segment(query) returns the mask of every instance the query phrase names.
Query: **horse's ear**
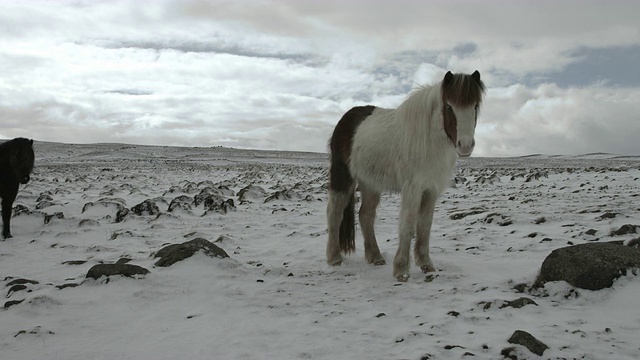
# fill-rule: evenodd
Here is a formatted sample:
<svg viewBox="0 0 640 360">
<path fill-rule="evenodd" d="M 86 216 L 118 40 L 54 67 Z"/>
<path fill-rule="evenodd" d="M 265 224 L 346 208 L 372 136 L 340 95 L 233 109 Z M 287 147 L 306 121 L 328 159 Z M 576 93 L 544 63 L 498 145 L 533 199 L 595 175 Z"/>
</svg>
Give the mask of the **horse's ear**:
<svg viewBox="0 0 640 360">
<path fill-rule="evenodd" d="M 34 141 L 32 140 L 34 139 L 30 139 L 30 141 L 29 141 L 31 146 L 32 146 Z"/>
<path fill-rule="evenodd" d="M 452 75 L 451 71 L 448 71 L 445 75 L 443 81 L 443 86 L 445 87 L 450 83 L 453 78 L 453 73 Z"/>
<path fill-rule="evenodd" d="M 473 79 L 474 79 L 476 83 L 480 84 L 480 74 L 478 70 L 477 70 L 471 75 Z"/>
</svg>

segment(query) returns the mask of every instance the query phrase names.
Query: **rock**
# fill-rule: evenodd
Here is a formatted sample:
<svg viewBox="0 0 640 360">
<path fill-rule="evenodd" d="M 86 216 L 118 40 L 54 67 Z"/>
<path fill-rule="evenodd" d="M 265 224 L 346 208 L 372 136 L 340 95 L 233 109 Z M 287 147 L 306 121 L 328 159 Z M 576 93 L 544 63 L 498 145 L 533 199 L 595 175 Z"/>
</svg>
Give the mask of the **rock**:
<svg viewBox="0 0 640 360">
<path fill-rule="evenodd" d="M 266 197 L 267 193 L 262 187 L 252 184 L 245 187 L 238 192 L 237 197 L 238 195 L 238 200 L 241 204 L 245 202 L 262 201 Z"/>
<path fill-rule="evenodd" d="M 52 214 L 46 214 L 44 218 L 44 224 L 49 224 L 52 219 L 64 219 L 64 214 L 61 212 L 56 212 Z"/>
<path fill-rule="evenodd" d="M 508 340 L 509 343 L 524 346 L 528 349 L 533 353 L 539 356 L 543 355 L 544 351 L 548 349 L 548 346 L 538 340 L 533 336 L 527 332 L 520 330 L 516 330 Z"/>
<path fill-rule="evenodd" d="M 154 258 L 161 258 L 154 264 L 157 266 L 166 267 L 193 256 L 196 252 L 201 251 L 207 256 L 220 258 L 220 259 L 229 257 L 225 251 L 216 245 L 203 238 L 198 238 L 179 244 L 168 245 L 157 252 L 154 256 Z"/>
<path fill-rule="evenodd" d="M 633 234 L 637 233 L 637 225 L 625 224 L 620 227 L 620 228 L 616 230 L 612 230 L 610 234 L 611 236 L 620 235 Z"/>
<path fill-rule="evenodd" d="M 137 275 L 145 275 L 149 273 L 149 270 L 139 266 L 130 264 L 97 264 L 92 267 L 87 273 L 86 278 L 92 278 L 97 280 L 103 276 L 109 277 L 110 276 L 119 275 L 129 277 L 134 277 Z"/>
<path fill-rule="evenodd" d="M 18 279 L 15 279 L 6 284 L 7 287 L 20 284 L 20 285 L 29 284 L 39 284 L 39 282 L 34 280 L 20 278 L 16 278 Z"/>
<path fill-rule="evenodd" d="M 531 299 L 526 297 L 521 297 L 521 298 L 511 301 L 507 301 L 500 306 L 500 309 L 507 308 L 505 307 L 521 308 L 527 305 L 536 305 L 537 307 L 537 303 Z"/>
<path fill-rule="evenodd" d="M 115 222 L 117 223 L 121 222 L 126 218 L 130 211 L 126 208 L 121 208 L 116 214 L 116 218 Z"/>
<path fill-rule="evenodd" d="M 156 204 L 156 203 L 151 200 L 146 200 L 141 203 L 131 208 L 131 211 L 135 214 L 140 216 L 145 215 L 158 215 L 160 212 L 159 208 Z"/>
<path fill-rule="evenodd" d="M 225 200 L 221 193 L 216 189 L 208 187 L 201 190 L 200 193 L 194 196 L 194 206 L 198 206 L 203 203 L 207 206 L 207 204 L 223 202 Z"/>
<path fill-rule="evenodd" d="M 231 211 L 236 209 L 233 199 L 229 199 L 218 202 L 215 198 L 208 198 L 204 200 L 204 207 L 206 211 L 205 214 L 211 212 L 215 212 L 221 214 L 225 214 Z"/>
<path fill-rule="evenodd" d="M 266 203 L 277 200 L 292 200 L 299 199 L 301 198 L 300 194 L 292 190 L 280 190 L 282 191 L 277 191 L 266 198 L 265 197 L 264 203 Z"/>
<path fill-rule="evenodd" d="M 21 300 L 13 300 L 5 302 L 4 306 L 2 307 L 5 309 L 7 309 L 12 306 L 17 305 L 23 302 L 25 300 L 23 299 Z"/>
<path fill-rule="evenodd" d="M 79 222 L 79 227 L 87 227 L 96 226 L 100 226 L 100 223 L 97 221 L 93 219 L 84 219 Z"/>
<path fill-rule="evenodd" d="M 591 290 L 598 290 L 612 286 L 614 280 L 621 276 L 626 274 L 628 269 L 640 268 L 640 249 L 613 243 L 587 243 L 557 249 L 547 256 L 542 265 L 540 273 L 533 287 L 539 287 L 550 281 L 565 281 L 576 287 Z"/>
<path fill-rule="evenodd" d="M 192 198 L 186 195 L 182 195 L 175 198 L 171 201 L 168 207 L 168 212 L 173 212 L 177 209 L 179 209 L 187 211 L 191 211 L 191 205 L 194 201 Z"/>
</svg>

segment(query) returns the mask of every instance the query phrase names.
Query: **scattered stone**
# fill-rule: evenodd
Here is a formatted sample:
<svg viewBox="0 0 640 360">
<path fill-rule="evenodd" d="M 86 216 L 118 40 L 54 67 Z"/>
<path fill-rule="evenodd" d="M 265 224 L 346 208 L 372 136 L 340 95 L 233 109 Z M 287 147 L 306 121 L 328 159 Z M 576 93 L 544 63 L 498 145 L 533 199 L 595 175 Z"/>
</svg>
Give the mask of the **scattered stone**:
<svg viewBox="0 0 640 360">
<path fill-rule="evenodd" d="M 87 274 L 85 278 L 92 278 L 96 280 L 104 276 L 108 277 L 110 276 L 119 275 L 129 277 L 136 277 L 139 275 L 145 275 L 149 273 L 149 270 L 139 266 L 130 264 L 98 264 L 91 267 Z"/>
<path fill-rule="evenodd" d="M 376 315 L 376 318 L 380 318 L 386 316 L 386 314 L 384 313 L 380 313 Z"/>
<path fill-rule="evenodd" d="M 154 256 L 154 258 L 161 258 L 154 264 L 157 266 L 166 267 L 193 256 L 196 252 L 201 251 L 207 256 L 219 258 L 221 259 L 230 257 L 225 251 L 216 245 L 205 239 L 201 238 L 197 238 L 180 244 L 174 244 L 166 246 L 157 252 Z"/>
<path fill-rule="evenodd" d="M 12 286 L 11 286 L 10 290 L 9 288 L 6 298 L 10 297 L 13 293 L 28 289 L 27 288 L 27 286 L 23 284 L 17 284 Z"/>
<path fill-rule="evenodd" d="M 536 302 L 529 298 L 525 297 L 521 297 L 521 298 L 511 301 L 507 301 L 500 306 L 500 309 L 503 309 L 507 307 L 517 308 L 521 308 L 527 305 L 538 305 Z"/>
<path fill-rule="evenodd" d="M 151 200 L 146 200 L 141 203 L 132 207 L 131 210 L 134 214 L 141 216 L 146 215 L 157 215 L 161 212 L 159 208 L 155 202 Z"/>
<path fill-rule="evenodd" d="M 132 259 L 124 257 L 120 258 L 120 259 L 116 261 L 116 264 L 126 264 L 133 260 Z"/>
<path fill-rule="evenodd" d="M 620 227 L 620 228 L 616 230 L 612 230 L 610 234 L 612 236 L 616 236 L 630 234 L 634 233 L 633 234 L 637 233 L 637 225 L 625 224 Z"/>
<path fill-rule="evenodd" d="M 516 330 L 508 340 L 509 343 L 524 346 L 528 349 L 533 353 L 539 356 L 543 355 L 544 351 L 548 349 L 548 346 L 538 340 L 533 336 L 527 332 L 520 330 Z"/>
<path fill-rule="evenodd" d="M 231 211 L 236 209 L 235 205 L 232 199 L 223 200 L 218 202 L 215 198 L 206 198 L 204 201 L 204 206 L 206 210 L 206 214 L 210 212 L 215 212 L 221 214 L 225 214 Z"/>
<path fill-rule="evenodd" d="M 620 213 L 610 212 L 606 212 L 604 213 L 598 217 L 598 219 L 603 220 L 608 219 L 612 219 L 616 217 Z"/>
<path fill-rule="evenodd" d="M 455 311 L 449 311 L 447 314 L 447 315 L 455 317 L 457 317 L 461 314 L 459 312 Z"/>
<path fill-rule="evenodd" d="M 266 198 L 265 197 L 264 203 L 267 203 L 276 200 L 291 200 L 300 199 L 301 197 L 298 193 L 292 190 L 280 190 L 282 191 L 277 191 L 271 195 Z"/>
<path fill-rule="evenodd" d="M 535 225 L 536 224 L 541 224 L 546 222 L 546 218 L 544 217 L 540 217 L 534 220 Z"/>
<path fill-rule="evenodd" d="M 640 249 L 612 243 L 584 243 L 554 250 L 543 262 L 540 273 L 533 287 L 539 287 L 550 281 L 565 281 L 576 287 L 591 290 L 597 290 L 610 287 L 615 279 L 626 274 L 629 269 L 640 268 Z"/>
<path fill-rule="evenodd" d="M 84 260 L 71 260 L 69 261 L 65 261 L 61 263 L 64 265 L 81 265 L 86 263 L 88 261 Z"/>
<path fill-rule="evenodd" d="M 590 236 L 594 236 L 597 232 L 598 231 L 594 229 L 590 229 L 586 231 L 585 230 L 585 234 Z"/>
<path fill-rule="evenodd" d="M 61 285 L 56 285 L 56 288 L 60 290 L 67 288 L 71 288 L 79 286 L 81 284 L 73 283 L 69 283 Z"/>
<path fill-rule="evenodd" d="M 261 201 L 267 196 L 267 192 L 262 187 L 252 184 L 245 187 L 238 192 L 237 197 L 238 195 L 238 200 L 241 204 L 247 202 Z"/>
<path fill-rule="evenodd" d="M 44 224 L 49 224 L 52 219 L 64 219 L 64 214 L 61 212 L 56 212 L 52 214 L 46 214 L 44 218 Z"/>
<path fill-rule="evenodd" d="M 117 211 L 116 216 L 115 222 L 117 223 L 121 222 L 127 217 L 130 212 L 129 209 L 125 208 L 121 208 L 121 209 Z"/>
<path fill-rule="evenodd" d="M 469 216 L 477 215 L 486 212 L 486 208 L 476 207 L 465 211 L 457 212 L 450 215 L 450 219 L 453 220 L 459 220 Z"/>
<path fill-rule="evenodd" d="M 512 288 L 517 292 L 520 293 L 524 293 L 526 290 L 528 286 L 529 285 L 525 283 L 521 283 L 516 285 Z"/>
<path fill-rule="evenodd" d="M 24 299 L 20 300 L 13 300 L 5 302 L 3 308 L 6 309 L 10 308 L 12 306 L 17 305 L 25 301 L 24 300 Z"/>
<path fill-rule="evenodd" d="M 192 207 L 191 204 L 193 204 L 194 200 L 190 197 L 186 195 L 182 195 L 173 199 L 170 203 L 168 207 L 168 212 L 173 212 L 177 210 L 180 210 L 191 211 Z"/>
<path fill-rule="evenodd" d="M 39 282 L 34 280 L 20 278 L 16 278 L 18 279 L 15 279 L 6 284 L 7 287 L 20 284 L 39 284 Z"/>
<path fill-rule="evenodd" d="M 93 219 L 84 219 L 80 221 L 79 226 L 80 227 L 99 226 L 100 224 L 99 222 Z"/>
</svg>

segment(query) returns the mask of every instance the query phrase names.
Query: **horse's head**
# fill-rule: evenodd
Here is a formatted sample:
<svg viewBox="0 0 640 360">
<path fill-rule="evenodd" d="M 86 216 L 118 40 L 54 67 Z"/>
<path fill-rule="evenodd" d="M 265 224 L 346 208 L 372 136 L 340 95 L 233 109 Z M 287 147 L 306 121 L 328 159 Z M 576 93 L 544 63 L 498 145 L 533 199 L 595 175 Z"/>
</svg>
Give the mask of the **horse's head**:
<svg viewBox="0 0 640 360">
<path fill-rule="evenodd" d="M 30 175 L 33 170 L 34 164 L 33 140 L 18 138 L 16 140 L 15 147 L 11 150 L 10 164 L 16 178 L 21 184 L 27 184 L 30 180 Z"/>
<path fill-rule="evenodd" d="M 442 82 L 442 112 L 444 124 L 444 129 L 449 139 L 455 148 L 459 156 L 464 157 L 470 156 L 474 148 L 475 144 L 474 136 L 477 119 L 485 88 L 483 83 L 480 78 L 480 73 L 477 71 L 470 75 L 464 74 L 452 74 L 449 70 L 446 74 Z"/>
</svg>

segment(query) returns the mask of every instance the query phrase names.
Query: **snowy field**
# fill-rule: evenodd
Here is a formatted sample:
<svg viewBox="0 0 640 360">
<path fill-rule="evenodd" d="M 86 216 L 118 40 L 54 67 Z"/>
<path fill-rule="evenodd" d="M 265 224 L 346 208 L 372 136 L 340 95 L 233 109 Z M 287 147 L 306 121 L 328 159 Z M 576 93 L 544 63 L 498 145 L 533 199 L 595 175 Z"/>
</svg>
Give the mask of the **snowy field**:
<svg viewBox="0 0 640 360">
<path fill-rule="evenodd" d="M 413 265 L 409 283 L 396 283 L 390 265 L 377 267 L 364 262 L 361 233 L 356 234 L 358 251 L 337 268 L 325 264 L 327 156 L 323 154 L 247 151 L 218 148 L 182 148 L 117 145 L 69 145 L 36 142 L 36 167 L 31 182 L 20 190 L 12 225 L 13 238 L 0 242 L 0 278 L 7 304 L 0 312 L 0 359 L 75 359 L 244 359 L 248 360 L 319 359 L 499 359 L 514 330 L 525 330 L 549 346 L 542 359 L 640 359 L 640 312 L 640 280 L 631 275 L 617 280 L 612 288 L 599 291 L 576 290 L 564 283 L 549 283 L 540 291 L 519 293 L 519 284 L 532 284 L 545 257 L 555 248 L 593 241 L 629 240 L 639 235 L 610 236 L 610 231 L 626 224 L 640 224 L 640 158 L 595 154 L 573 157 L 534 156 L 508 159 L 471 158 L 459 162 L 451 188 L 439 199 L 432 232 L 431 256 L 438 272 L 428 277 Z M 214 242 L 231 256 L 223 260 L 199 254 L 168 267 L 156 267 L 153 254 L 167 244 L 179 243 L 200 237 Z M 388 194 L 382 196 L 376 228 L 381 249 L 389 265 L 396 251 L 399 196 Z M 87 271 L 95 264 L 112 263 L 124 258 L 151 271 L 145 277 L 86 279 Z M 157 205 L 160 214 L 116 216 L 123 209 L 130 209 L 147 200 Z M 223 207 L 208 207 L 195 201 L 200 193 L 226 200 Z M 503 305 L 524 295 L 538 304 L 517 308 Z M 16 278 L 34 280 L 22 289 L 11 291 L 7 284 Z M 519 359 L 539 358 L 521 347 Z M 237 194 L 250 185 L 241 198 Z"/>
</svg>

